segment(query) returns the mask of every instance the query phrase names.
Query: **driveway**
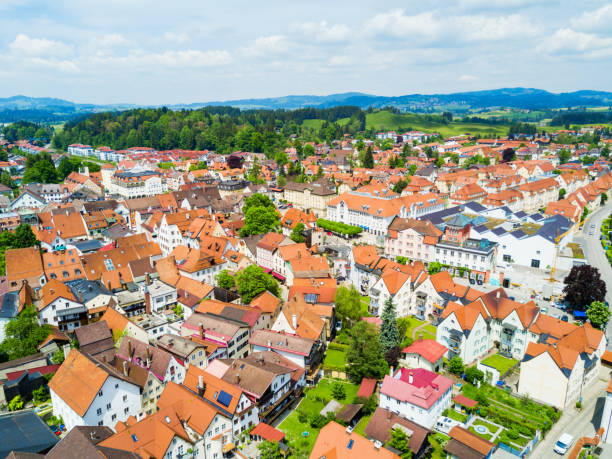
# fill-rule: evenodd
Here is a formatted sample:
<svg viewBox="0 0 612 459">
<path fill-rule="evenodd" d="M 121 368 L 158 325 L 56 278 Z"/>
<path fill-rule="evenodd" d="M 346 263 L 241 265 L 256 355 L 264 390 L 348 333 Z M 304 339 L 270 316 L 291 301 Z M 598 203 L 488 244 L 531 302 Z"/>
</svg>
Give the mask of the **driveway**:
<svg viewBox="0 0 612 459">
<path fill-rule="evenodd" d="M 612 202 L 595 212 L 587 218 L 581 232 L 576 235 L 575 241 L 581 244 L 587 261 L 591 265 L 595 267 L 600 271 L 601 277 L 606 283 L 607 290 L 606 301 L 612 305 L 612 268 L 609 263 L 599 240 L 600 234 L 600 228 L 603 221 L 612 211 Z M 612 322 L 609 322 L 606 329 L 607 345 L 607 350 L 612 350 Z M 595 226 L 591 230 L 591 225 Z M 592 235 L 588 234 L 592 231 Z"/>
</svg>

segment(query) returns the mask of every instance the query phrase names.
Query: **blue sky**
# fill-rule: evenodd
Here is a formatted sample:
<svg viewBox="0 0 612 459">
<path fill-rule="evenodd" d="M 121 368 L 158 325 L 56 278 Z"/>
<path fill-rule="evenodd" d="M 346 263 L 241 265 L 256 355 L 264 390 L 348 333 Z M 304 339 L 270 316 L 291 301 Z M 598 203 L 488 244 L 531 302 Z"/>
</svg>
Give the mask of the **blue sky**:
<svg viewBox="0 0 612 459">
<path fill-rule="evenodd" d="M 313 0 L 297 2 L 278 1 L 138 0 L 0 0 L 0 98 L 17 94 L 66 98 L 76 102 L 109 103 L 167 104 L 304 94 L 325 94 L 354 91 L 383 95 L 464 91 L 519 86 L 541 88 L 557 92 L 581 89 L 612 90 L 612 3 L 598 0 L 495 0 L 371 1 Z"/>
</svg>

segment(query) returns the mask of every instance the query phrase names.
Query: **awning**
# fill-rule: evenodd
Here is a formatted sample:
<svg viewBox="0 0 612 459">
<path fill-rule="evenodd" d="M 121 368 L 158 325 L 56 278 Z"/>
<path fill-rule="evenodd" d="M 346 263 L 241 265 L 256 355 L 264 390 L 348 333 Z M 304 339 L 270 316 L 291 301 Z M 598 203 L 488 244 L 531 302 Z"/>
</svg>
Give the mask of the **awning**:
<svg viewBox="0 0 612 459">
<path fill-rule="evenodd" d="M 257 265 L 262 269 L 263 269 L 265 273 L 270 273 L 272 270 L 268 268 L 266 268 L 260 265 Z"/>
<path fill-rule="evenodd" d="M 224 453 L 226 453 L 235 449 L 235 445 L 231 442 L 224 445 L 223 444 L 222 451 Z"/>
<path fill-rule="evenodd" d="M 272 276 L 282 281 L 285 281 L 286 278 L 283 276 L 273 271 L 272 272 L 271 274 L 274 275 Z"/>
</svg>

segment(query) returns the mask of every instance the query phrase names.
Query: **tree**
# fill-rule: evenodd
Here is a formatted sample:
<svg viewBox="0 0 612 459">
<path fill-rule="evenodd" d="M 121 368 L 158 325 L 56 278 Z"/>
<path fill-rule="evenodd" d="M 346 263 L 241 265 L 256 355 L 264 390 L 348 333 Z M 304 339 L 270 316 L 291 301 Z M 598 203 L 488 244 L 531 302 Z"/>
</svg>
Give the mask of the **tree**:
<svg viewBox="0 0 612 459">
<path fill-rule="evenodd" d="M 362 404 L 363 406 L 361 411 L 364 416 L 368 416 L 374 412 L 378 406 L 378 401 L 375 394 L 372 394 L 369 398 L 361 397 L 355 397 L 353 403 L 358 404 Z"/>
<path fill-rule="evenodd" d="M 64 351 L 60 348 L 55 352 L 51 358 L 52 362 L 55 364 L 60 365 L 64 362 L 65 358 Z"/>
<path fill-rule="evenodd" d="M 605 301 L 606 290 L 606 283 L 602 280 L 598 269 L 590 265 L 573 266 L 569 274 L 564 280 L 565 285 L 563 292 L 565 295 L 565 300 L 576 310 L 585 311 L 587 307 L 595 301 Z"/>
<path fill-rule="evenodd" d="M 262 441 L 257 447 L 260 453 L 261 459 L 281 459 L 284 457 L 281 451 L 278 443 L 271 442 L 267 440 Z"/>
<path fill-rule="evenodd" d="M 393 348 L 398 346 L 399 342 L 399 334 L 395 309 L 395 306 L 391 297 L 389 297 L 385 303 L 381 317 L 382 321 L 380 332 L 380 338 L 382 349 L 385 354 Z"/>
<path fill-rule="evenodd" d="M 483 382 L 484 380 L 484 372 L 480 370 L 475 366 L 472 366 L 465 369 L 465 380 L 473 384 L 477 381 Z"/>
<path fill-rule="evenodd" d="M 332 395 L 336 400 L 340 401 L 345 399 L 346 395 L 344 384 L 337 382 L 332 385 Z"/>
<path fill-rule="evenodd" d="M 13 189 L 17 188 L 17 186 L 14 181 L 13 181 L 10 173 L 9 172 L 5 170 L 0 175 L 0 183 L 1 183 L 9 188 Z"/>
<path fill-rule="evenodd" d="M 601 196 L 601 201 L 600 201 L 602 206 L 607 202 L 608 198 L 607 194 L 606 193 L 602 193 Z"/>
<path fill-rule="evenodd" d="M 430 262 L 428 268 L 428 272 L 430 275 L 435 274 L 441 271 L 442 265 L 438 262 Z"/>
<path fill-rule="evenodd" d="M 31 228 L 31 226 L 26 224 L 20 224 L 16 229 L 14 234 L 13 241 L 13 248 L 22 248 L 31 247 L 39 244 L 39 243 Z"/>
<path fill-rule="evenodd" d="M 567 192 L 566 191 L 564 188 L 560 188 L 562 189 L 559 189 L 558 198 L 558 200 L 562 200 L 565 196 Z"/>
<path fill-rule="evenodd" d="M 76 170 L 73 164 L 68 157 L 63 157 L 60 161 L 59 165 L 58 166 L 57 171 L 59 178 L 64 179 L 71 173 Z"/>
<path fill-rule="evenodd" d="M 51 325 L 40 325 L 38 321 L 38 316 L 37 312 L 33 306 L 26 306 L 22 312 L 15 318 L 9 321 L 5 327 L 5 338 L 0 345 L 0 353 L 5 355 L 11 360 L 27 356 L 37 352 L 37 346 L 48 336 L 52 329 Z"/>
<path fill-rule="evenodd" d="M 378 379 L 383 377 L 388 371 L 388 366 L 385 360 L 378 334 L 374 325 L 360 320 L 349 332 L 350 342 L 347 354 L 347 374 L 352 381 L 358 383 L 365 377 Z"/>
<path fill-rule="evenodd" d="M 596 328 L 601 329 L 605 328 L 609 320 L 612 313 L 609 308 L 604 302 L 600 301 L 593 301 L 590 305 L 586 312 L 587 317 L 592 325 Z"/>
<path fill-rule="evenodd" d="M 241 296 L 244 303 L 247 304 L 255 297 L 266 290 L 277 296 L 279 295 L 279 287 L 277 281 L 270 275 L 265 273 L 263 269 L 255 265 L 251 265 L 236 274 L 236 283 L 238 292 Z"/>
<path fill-rule="evenodd" d="M 394 346 L 385 353 L 385 359 L 387 363 L 390 367 L 396 367 L 397 365 L 402 352 L 400 347 L 398 346 Z"/>
<path fill-rule="evenodd" d="M 263 194 L 259 193 L 254 193 L 251 197 L 245 198 L 243 206 L 242 211 L 245 215 L 250 208 L 264 207 L 268 208 L 275 209 L 275 206 L 272 200 L 267 196 Z"/>
<path fill-rule="evenodd" d="M 16 395 L 13 399 L 11 399 L 8 405 L 9 412 L 10 411 L 17 411 L 23 409 L 24 403 L 20 395 Z"/>
<path fill-rule="evenodd" d="M 257 234 L 263 234 L 277 229 L 280 225 L 280 217 L 276 209 L 267 207 L 250 207 L 245 215 L 245 223 L 244 227 L 240 229 L 240 236 L 244 237 Z"/>
<path fill-rule="evenodd" d="M 558 154 L 559 160 L 561 164 L 564 164 L 568 162 L 571 156 L 571 152 L 567 149 L 563 148 L 565 149 L 561 149 Z"/>
<path fill-rule="evenodd" d="M 222 289 L 230 290 L 235 287 L 236 283 L 234 278 L 227 270 L 223 270 L 215 276 L 219 287 L 224 288 Z"/>
<path fill-rule="evenodd" d="M 305 241 L 305 238 L 302 233 L 305 229 L 305 225 L 302 222 L 298 222 L 293 229 L 291 233 L 290 237 L 293 241 L 297 243 L 301 243 Z"/>
<path fill-rule="evenodd" d="M 48 400 L 49 398 L 49 394 L 47 390 L 46 390 L 44 386 L 40 386 L 39 388 L 32 391 L 33 399 L 34 402 L 38 404 L 42 403 Z"/>
<path fill-rule="evenodd" d="M 390 435 L 389 446 L 401 452 L 400 458 L 405 459 L 412 459 L 412 452 L 409 445 L 409 439 L 405 431 L 401 429 L 397 428 L 393 428 Z"/>
<path fill-rule="evenodd" d="M 448 362 L 448 367 L 450 372 L 454 374 L 459 375 L 463 372 L 464 368 L 464 365 L 462 360 L 460 356 L 458 355 L 454 355 Z"/>
<path fill-rule="evenodd" d="M 408 173 L 411 177 L 412 176 L 416 173 L 417 169 L 417 165 L 415 164 L 410 164 Z"/>
<path fill-rule="evenodd" d="M 343 286 L 338 287 L 335 297 L 335 308 L 336 316 L 342 321 L 344 326 L 351 326 L 362 317 L 361 308 L 361 296 L 354 286 L 351 284 L 350 288 Z"/>
<path fill-rule="evenodd" d="M 366 148 L 366 149 L 364 157 L 363 164 L 362 164 L 364 168 L 372 169 L 374 166 L 373 150 L 371 145 Z"/>
<path fill-rule="evenodd" d="M 408 180 L 401 179 L 393 185 L 392 191 L 396 193 L 401 194 L 406 187 L 408 186 L 409 182 Z"/>
<path fill-rule="evenodd" d="M 509 162 L 515 160 L 516 158 L 515 150 L 514 149 L 509 147 L 509 148 L 504 149 L 502 153 L 502 162 Z"/>
</svg>

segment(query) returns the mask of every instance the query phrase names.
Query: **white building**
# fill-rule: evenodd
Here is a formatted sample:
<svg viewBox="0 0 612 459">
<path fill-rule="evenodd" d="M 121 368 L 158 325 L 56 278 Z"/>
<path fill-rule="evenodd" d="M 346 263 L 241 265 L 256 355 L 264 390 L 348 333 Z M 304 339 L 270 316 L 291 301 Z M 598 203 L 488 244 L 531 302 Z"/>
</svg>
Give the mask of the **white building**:
<svg viewBox="0 0 612 459">
<path fill-rule="evenodd" d="M 93 156 L 94 154 L 94 150 L 91 146 L 87 145 L 77 144 L 72 144 L 68 146 L 67 150 L 68 154 L 78 156 Z"/>
<path fill-rule="evenodd" d="M 65 361 L 49 383 L 50 392 L 54 415 L 63 419 L 67 430 L 79 425 L 114 427 L 117 422 L 125 421 L 129 416 L 137 416 L 141 409 L 141 400 L 140 387 L 109 365 L 103 363 L 81 353 L 77 349 L 72 349 Z"/>
<path fill-rule="evenodd" d="M 65 284 L 55 279 L 51 279 L 40 289 L 40 303 L 38 307 L 40 324 L 46 325 L 46 324 L 58 327 L 61 331 L 69 331 L 79 327 L 87 323 L 87 309 L 75 296 L 71 289 Z"/>
<path fill-rule="evenodd" d="M 379 406 L 427 428 L 431 428 L 442 413 L 451 403 L 453 381 L 445 377 L 421 368 L 412 369 L 402 368 L 396 372 L 394 376 L 386 375 L 381 386 L 379 401 Z"/>
</svg>

